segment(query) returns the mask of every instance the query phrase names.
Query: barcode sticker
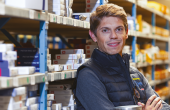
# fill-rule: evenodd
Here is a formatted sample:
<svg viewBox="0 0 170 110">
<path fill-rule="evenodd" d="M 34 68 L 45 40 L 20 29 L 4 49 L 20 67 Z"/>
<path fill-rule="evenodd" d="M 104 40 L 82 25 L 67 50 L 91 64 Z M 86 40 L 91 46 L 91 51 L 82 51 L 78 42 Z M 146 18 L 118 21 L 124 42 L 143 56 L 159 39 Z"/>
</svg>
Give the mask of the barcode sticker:
<svg viewBox="0 0 170 110">
<path fill-rule="evenodd" d="M 31 85 L 35 85 L 35 76 L 31 76 Z"/>
<path fill-rule="evenodd" d="M 51 77 L 51 81 L 54 81 L 54 74 L 52 72 Z"/>
<path fill-rule="evenodd" d="M 34 10 L 30 10 L 29 13 L 29 17 L 30 19 L 34 19 Z"/>
<path fill-rule="evenodd" d="M 13 85 L 17 87 L 19 86 L 19 84 L 18 77 L 14 77 L 16 78 L 13 78 Z"/>
</svg>

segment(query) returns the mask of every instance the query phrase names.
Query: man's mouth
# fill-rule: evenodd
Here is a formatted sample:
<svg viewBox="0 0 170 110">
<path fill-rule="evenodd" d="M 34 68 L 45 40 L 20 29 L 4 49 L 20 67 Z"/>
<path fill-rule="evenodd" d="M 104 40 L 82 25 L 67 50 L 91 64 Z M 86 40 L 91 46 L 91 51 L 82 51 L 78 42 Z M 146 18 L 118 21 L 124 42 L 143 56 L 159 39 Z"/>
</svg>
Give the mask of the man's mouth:
<svg viewBox="0 0 170 110">
<path fill-rule="evenodd" d="M 116 47 L 121 43 L 119 42 L 115 42 L 113 43 L 109 43 L 108 46 L 112 47 Z"/>
</svg>

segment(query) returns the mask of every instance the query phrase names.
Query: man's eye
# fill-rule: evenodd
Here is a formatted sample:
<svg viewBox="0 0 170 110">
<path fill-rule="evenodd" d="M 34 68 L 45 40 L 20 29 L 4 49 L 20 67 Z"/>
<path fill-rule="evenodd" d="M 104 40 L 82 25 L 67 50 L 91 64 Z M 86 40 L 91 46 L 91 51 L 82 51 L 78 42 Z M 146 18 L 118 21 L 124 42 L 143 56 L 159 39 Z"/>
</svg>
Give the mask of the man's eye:
<svg viewBox="0 0 170 110">
<path fill-rule="evenodd" d="M 117 31 L 122 31 L 123 29 L 122 28 L 118 28 Z"/>
<path fill-rule="evenodd" d="M 104 29 L 104 30 L 101 31 L 103 32 L 109 32 L 109 30 L 108 29 Z"/>
</svg>

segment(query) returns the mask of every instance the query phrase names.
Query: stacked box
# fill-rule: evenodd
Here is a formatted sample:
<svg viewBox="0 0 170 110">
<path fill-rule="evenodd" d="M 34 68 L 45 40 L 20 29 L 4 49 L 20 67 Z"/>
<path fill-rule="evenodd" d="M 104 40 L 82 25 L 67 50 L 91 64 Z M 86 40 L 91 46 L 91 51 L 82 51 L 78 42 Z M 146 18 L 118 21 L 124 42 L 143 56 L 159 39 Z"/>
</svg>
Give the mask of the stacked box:
<svg viewBox="0 0 170 110">
<path fill-rule="evenodd" d="M 56 13 L 54 14 L 62 16 L 71 17 L 72 15 L 72 7 L 71 9 L 73 2 L 73 0 L 49 0 L 48 3 L 48 12 L 52 13 Z"/>
<path fill-rule="evenodd" d="M 16 88 L 1 90 L 0 93 L 0 100 L 1 100 L 0 102 L 1 110 L 21 110 L 22 108 L 23 106 L 24 108 L 24 102 L 26 101 L 27 95 L 26 87 L 20 87 Z"/>
<path fill-rule="evenodd" d="M 63 85 L 65 84 L 62 85 L 49 85 L 49 92 L 50 94 L 54 94 L 54 99 L 53 104 L 58 104 L 64 107 L 60 107 L 62 108 L 68 108 L 66 107 L 70 108 L 66 110 L 74 110 L 74 100 L 72 90 L 70 89 L 71 87 L 71 85 L 67 84 Z M 58 106 L 56 105 L 52 105 L 54 109 L 54 106 L 57 106 L 58 109 Z"/>
<path fill-rule="evenodd" d="M 86 7 L 85 12 L 91 12 L 95 11 L 98 6 L 100 6 L 100 0 L 86 0 Z M 109 0 L 103 0 L 103 2 L 105 5 L 108 1 Z"/>
<path fill-rule="evenodd" d="M 81 20 L 81 16 L 87 17 L 86 18 L 86 20 L 84 21 L 90 22 L 90 17 L 91 13 L 73 13 L 73 18 L 76 19 Z"/>
<path fill-rule="evenodd" d="M 52 105 L 54 98 L 54 94 L 47 94 L 47 108 L 48 110 L 52 110 L 52 106 L 54 108 Z"/>
<path fill-rule="evenodd" d="M 99 47 L 95 44 L 96 45 L 86 45 L 86 58 L 91 58 L 91 56 L 95 48 Z"/>
<path fill-rule="evenodd" d="M 85 62 L 85 57 L 84 50 L 82 49 L 63 49 L 65 50 L 61 50 L 61 54 L 56 54 L 56 57 L 54 61 L 53 59 L 53 64 L 56 64 L 63 65 L 64 69 L 63 67 L 63 70 L 78 69 L 79 66 Z"/>
<path fill-rule="evenodd" d="M 13 77 L 18 75 L 18 70 L 15 66 L 15 61 L 17 58 L 17 54 L 14 50 L 13 48 L 14 48 L 13 44 L 0 44 L 0 49 L 1 47 L 0 52 L 0 76 L 9 77 Z"/>
<path fill-rule="evenodd" d="M 39 49 L 37 48 L 15 48 L 15 50 L 17 53 L 17 66 L 34 66 L 35 68 L 35 72 L 39 72 Z"/>
</svg>

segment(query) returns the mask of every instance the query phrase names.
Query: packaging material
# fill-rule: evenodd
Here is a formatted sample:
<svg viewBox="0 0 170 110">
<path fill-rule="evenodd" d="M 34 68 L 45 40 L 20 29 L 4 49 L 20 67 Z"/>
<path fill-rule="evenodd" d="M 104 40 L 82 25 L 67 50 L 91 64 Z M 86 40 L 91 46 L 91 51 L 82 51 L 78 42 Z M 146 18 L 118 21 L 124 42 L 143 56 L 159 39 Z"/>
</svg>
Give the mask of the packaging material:
<svg viewBox="0 0 170 110">
<path fill-rule="evenodd" d="M 48 65 L 47 67 L 47 71 L 50 72 L 56 71 L 55 70 L 55 66 L 53 65 Z M 58 68 L 58 70 L 59 70 L 59 69 Z"/>
<path fill-rule="evenodd" d="M 137 15 L 137 21 L 139 25 L 139 31 L 142 32 L 143 30 L 142 17 L 142 15 Z"/>
<path fill-rule="evenodd" d="M 58 103 L 56 104 L 52 104 L 52 110 L 61 110 L 62 106 L 62 103 Z"/>
<path fill-rule="evenodd" d="M 86 49 L 86 54 L 92 54 L 94 50 L 95 49 Z"/>
<path fill-rule="evenodd" d="M 14 60 L 5 61 L 4 59 L 4 61 L 0 61 L 0 68 L 5 68 L 14 67 L 15 65 L 15 64 Z"/>
<path fill-rule="evenodd" d="M 37 95 L 37 91 L 28 91 L 27 93 L 29 98 L 32 97 L 36 97 Z"/>
<path fill-rule="evenodd" d="M 63 65 L 59 65 L 56 64 L 51 66 L 54 66 L 54 71 L 60 71 L 64 70 L 64 66 Z"/>
<path fill-rule="evenodd" d="M 134 30 L 134 21 L 135 21 L 134 17 L 128 17 L 130 16 L 127 17 L 128 23 L 128 30 Z"/>
<path fill-rule="evenodd" d="M 76 59 L 85 58 L 85 54 L 56 54 L 55 58 L 56 56 L 56 59 Z"/>
<path fill-rule="evenodd" d="M 52 108 L 47 106 L 47 110 L 52 110 Z"/>
<path fill-rule="evenodd" d="M 26 8 L 38 10 L 48 10 L 48 0 L 35 0 L 37 1 L 33 0 L 14 0 L 16 1 L 10 0 L 5 0 L 5 4 L 11 6 L 21 8 Z"/>
<path fill-rule="evenodd" d="M 35 67 L 33 66 L 25 67 L 21 67 L 17 66 L 18 70 L 18 74 L 21 75 L 27 75 L 35 73 Z"/>
<path fill-rule="evenodd" d="M 151 31 L 151 25 L 148 23 L 144 21 L 142 21 L 142 27 L 143 25 L 142 32 L 147 34 L 151 34 L 152 29 Z"/>
<path fill-rule="evenodd" d="M 51 54 L 47 54 L 47 60 L 51 60 Z"/>
<path fill-rule="evenodd" d="M 147 4 L 148 7 L 153 8 L 158 11 L 163 13 L 165 9 L 164 5 L 161 4 L 157 2 L 153 1 L 148 1 Z"/>
<path fill-rule="evenodd" d="M 148 0 L 137 0 L 137 3 L 143 5 L 147 6 L 147 4 Z"/>
<path fill-rule="evenodd" d="M 71 85 L 69 84 L 64 84 L 62 85 L 49 85 L 49 90 L 53 89 L 57 90 L 67 90 L 71 88 Z M 53 90 L 53 91 L 54 91 L 55 90 Z M 52 94 L 53 94 L 53 93 L 52 92 Z"/>
<path fill-rule="evenodd" d="M 63 66 L 63 70 L 71 70 L 72 69 L 72 65 L 69 64 L 65 65 L 60 64 L 62 65 L 60 66 Z"/>
<path fill-rule="evenodd" d="M 83 64 L 72 64 L 71 68 L 72 70 L 77 69 Z"/>
<path fill-rule="evenodd" d="M 23 106 L 21 110 L 28 110 L 28 107 L 27 106 Z"/>
<path fill-rule="evenodd" d="M 70 107 L 69 106 L 66 106 L 62 107 L 62 110 L 70 110 Z"/>
<path fill-rule="evenodd" d="M 5 103 L 3 104 L 8 103 L 12 100 L 12 102 L 18 102 L 24 100 L 26 100 L 26 94 L 22 94 L 24 95 L 19 95 L 14 97 L 10 96 L 0 96 L 1 103 L 0 104 Z"/>
<path fill-rule="evenodd" d="M 17 52 L 15 51 L 9 51 L 5 52 L 0 52 L 0 61 L 7 60 L 16 60 L 17 58 Z"/>
<path fill-rule="evenodd" d="M 85 21 L 90 22 L 90 17 L 91 13 L 73 13 L 73 18 L 76 19 L 80 20 L 80 16 L 82 16 L 86 17 Z"/>
<path fill-rule="evenodd" d="M 47 94 L 47 101 L 51 101 L 54 100 L 54 94 Z"/>
<path fill-rule="evenodd" d="M 51 65 L 51 60 L 47 60 L 47 66 Z"/>
</svg>

